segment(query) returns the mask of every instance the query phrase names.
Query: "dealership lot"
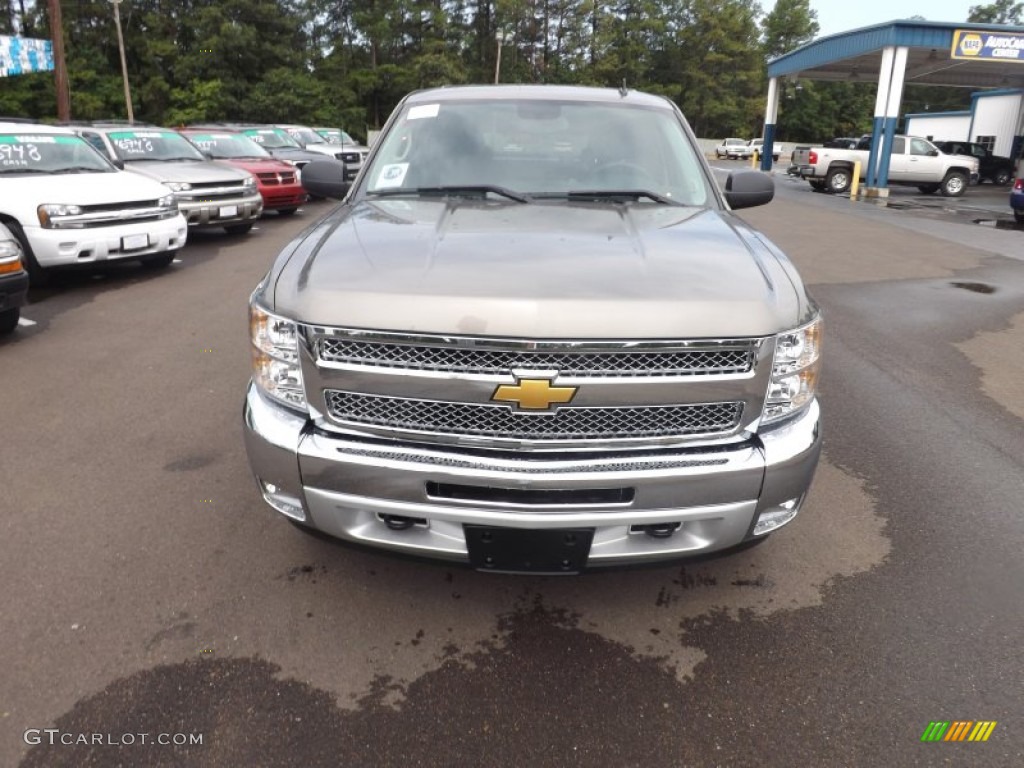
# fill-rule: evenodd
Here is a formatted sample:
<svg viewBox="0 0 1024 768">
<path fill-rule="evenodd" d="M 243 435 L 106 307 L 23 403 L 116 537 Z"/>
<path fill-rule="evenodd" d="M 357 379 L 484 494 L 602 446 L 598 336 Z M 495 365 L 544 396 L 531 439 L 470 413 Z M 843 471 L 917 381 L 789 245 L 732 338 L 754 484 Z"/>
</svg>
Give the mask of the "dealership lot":
<svg viewBox="0 0 1024 768">
<path fill-rule="evenodd" d="M 32 294 L 25 325 L 0 345 L 6 410 L 0 444 L 5 490 L 0 572 L 5 588 L 0 764 L 9 765 L 440 765 L 1021 765 L 1024 751 L 1019 692 L 1024 475 L 1024 232 L 994 222 L 1010 221 L 1006 189 L 974 188 L 960 200 L 928 199 L 895 190 L 888 210 L 822 194 L 779 174 L 776 202 L 743 214 L 793 258 L 827 316 L 823 394 L 827 446 L 809 503 L 796 522 L 758 548 L 720 559 L 570 578 L 512 578 L 359 551 L 300 534 L 263 505 L 248 471 L 241 440 L 241 403 L 249 368 L 247 296 L 285 242 L 331 207 L 312 203 L 288 221 L 267 217 L 246 237 L 196 234 L 167 272 L 152 275 L 129 265 L 67 276 Z M 935 720 L 997 721 L 985 744 L 921 744 L 921 733 Z M 121 745 L 37 746 L 25 731 L 49 727 L 69 735 L 104 733 Z M 128 734 L 202 734 L 202 745 L 143 744 Z"/>
</svg>

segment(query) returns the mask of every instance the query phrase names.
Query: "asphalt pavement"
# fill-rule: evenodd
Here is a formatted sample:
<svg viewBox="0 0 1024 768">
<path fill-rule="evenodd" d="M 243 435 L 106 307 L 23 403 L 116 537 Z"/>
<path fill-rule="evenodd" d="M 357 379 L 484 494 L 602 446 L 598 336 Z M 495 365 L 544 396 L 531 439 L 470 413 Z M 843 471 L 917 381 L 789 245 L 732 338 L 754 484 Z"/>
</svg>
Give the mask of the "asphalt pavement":
<svg viewBox="0 0 1024 768">
<path fill-rule="evenodd" d="M 312 203 L 290 220 L 265 217 L 249 236 L 197 235 L 164 273 L 142 272 L 131 265 L 62 277 L 46 290 L 33 290 L 26 324 L 0 346 L 0 581 L 4 583 L 0 656 L 0 766 L 1019 766 L 1023 764 L 1024 582 L 1024 232 L 975 222 L 969 213 L 930 210 L 928 201 L 884 208 L 821 194 L 779 173 L 774 203 L 741 213 L 795 261 L 827 317 L 822 394 L 826 433 L 824 456 L 808 502 L 798 519 L 758 547 L 726 557 L 564 578 L 500 576 L 358 550 L 299 532 L 262 504 L 247 466 L 241 436 L 241 404 L 249 369 L 246 298 L 284 243 L 330 207 Z M 997 722 L 985 743 L 921 742 L 932 721 Z"/>
</svg>

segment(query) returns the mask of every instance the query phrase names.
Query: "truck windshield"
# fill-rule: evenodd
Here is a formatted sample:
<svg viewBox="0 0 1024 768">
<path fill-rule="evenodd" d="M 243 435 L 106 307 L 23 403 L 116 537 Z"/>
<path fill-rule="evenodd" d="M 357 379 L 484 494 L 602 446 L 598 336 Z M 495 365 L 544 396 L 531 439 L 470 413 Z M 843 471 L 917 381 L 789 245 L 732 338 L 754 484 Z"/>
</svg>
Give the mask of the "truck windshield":
<svg viewBox="0 0 1024 768">
<path fill-rule="evenodd" d="M 278 149 L 282 148 L 301 149 L 297 142 L 283 130 L 268 128 L 262 129 L 252 129 L 244 131 L 244 134 L 258 144 L 267 149 Z"/>
<path fill-rule="evenodd" d="M 701 163 L 676 114 L 669 109 L 632 104 L 536 99 L 473 100 L 407 104 L 381 141 L 381 148 L 366 176 L 368 194 L 397 190 L 492 187 L 535 198 L 581 199 L 580 193 L 592 193 L 590 199 L 619 200 L 629 198 L 646 201 L 661 199 L 689 205 L 705 205 L 712 196 Z"/>
<path fill-rule="evenodd" d="M 201 153 L 181 135 L 171 131 L 149 130 L 143 130 L 113 131 L 107 135 L 119 157 L 125 161 L 148 160 L 160 161 L 193 160 L 203 161 L 205 159 Z"/>
<path fill-rule="evenodd" d="M 31 173 L 112 172 L 116 170 L 86 142 L 77 136 L 64 135 L 0 134 L 0 174 Z"/>
<path fill-rule="evenodd" d="M 271 157 L 269 153 L 248 137 L 240 134 L 210 133 L 189 133 L 185 134 L 190 141 L 202 150 L 207 152 L 215 159 L 250 158 L 267 158 Z"/>
<path fill-rule="evenodd" d="M 305 128 L 294 128 L 288 129 L 288 133 L 300 143 L 304 145 L 315 144 L 324 144 L 328 143 L 322 136 L 311 129 Z"/>
</svg>

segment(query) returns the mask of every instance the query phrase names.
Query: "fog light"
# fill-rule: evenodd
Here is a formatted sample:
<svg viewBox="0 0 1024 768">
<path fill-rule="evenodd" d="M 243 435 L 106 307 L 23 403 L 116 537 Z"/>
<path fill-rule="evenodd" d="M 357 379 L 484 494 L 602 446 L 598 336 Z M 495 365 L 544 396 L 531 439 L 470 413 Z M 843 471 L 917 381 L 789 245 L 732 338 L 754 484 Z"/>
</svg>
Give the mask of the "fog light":
<svg viewBox="0 0 1024 768">
<path fill-rule="evenodd" d="M 260 480 L 260 484 L 264 500 L 277 511 L 291 518 L 304 523 L 307 519 L 300 499 L 284 491 L 280 486 Z"/>
<path fill-rule="evenodd" d="M 764 535 L 790 522 L 798 513 L 802 497 L 798 497 L 766 510 L 759 515 L 753 531 L 754 536 Z"/>
</svg>

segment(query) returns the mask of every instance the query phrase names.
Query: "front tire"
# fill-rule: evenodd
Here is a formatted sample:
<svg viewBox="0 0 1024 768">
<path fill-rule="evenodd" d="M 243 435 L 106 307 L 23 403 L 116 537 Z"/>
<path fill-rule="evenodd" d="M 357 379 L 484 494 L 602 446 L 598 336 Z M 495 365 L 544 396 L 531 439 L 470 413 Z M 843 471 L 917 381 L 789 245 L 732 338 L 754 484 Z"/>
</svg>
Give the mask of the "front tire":
<svg viewBox="0 0 1024 768">
<path fill-rule="evenodd" d="M 160 269 L 168 267 L 173 261 L 176 256 L 177 251 L 169 251 L 167 252 L 151 255 L 140 258 L 140 265 L 145 269 Z"/>
<path fill-rule="evenodd" d="M 1013 179 L 1011 172 L 1008 170 L 1003 169 L 996 172 L 992 178 L 993 183 L 998 186 L 1007 186 Z"/>
<path fill-rule="evenodd" d="M 17 307 L 0 313 L 0 336 L 8 334 L 14 331 L 18 324 L 20 316 L 20 307 Z"/>
<path fill-rule="evenodd" d="M 294 207 L 290 208 L 279 209 L 278 212 L 279 216 L 284 217 L 292 216 L 297 212 L 298 208 Z"/>
<path fill-rule="evenodd" d="M 963 195 L 968 185 L 968 179 L 964 173 L 956 171 L 950 171 L 946 176 L 941 184 L 941 192 L 943 196 L 952 197 L 958 197 Z"/>
<path fill-rule="evenodd" d="M 835 169 L 830 169 L 826 177 L 826 186 L 829 192 L 836 194 L 844 193 L 849 190 L 851 182 L 849 169 L 843 168 L 837 168 Z"/>
</svg>

